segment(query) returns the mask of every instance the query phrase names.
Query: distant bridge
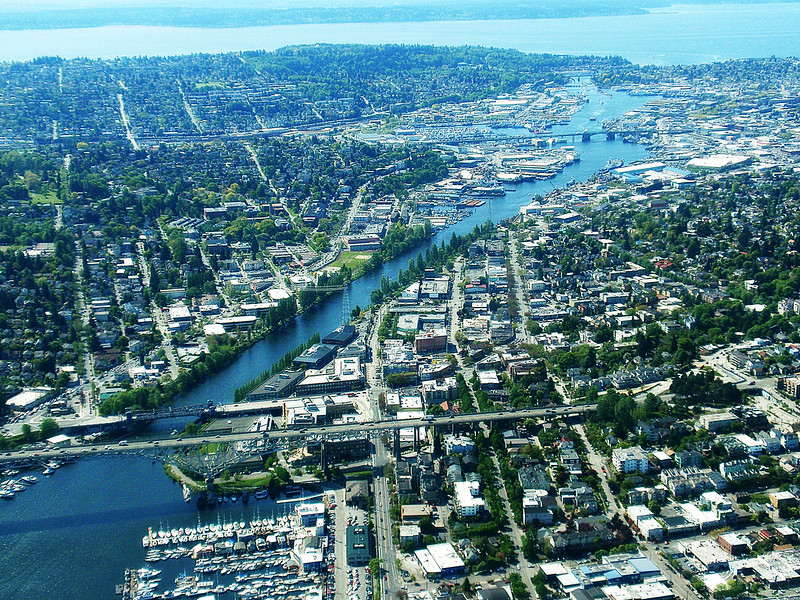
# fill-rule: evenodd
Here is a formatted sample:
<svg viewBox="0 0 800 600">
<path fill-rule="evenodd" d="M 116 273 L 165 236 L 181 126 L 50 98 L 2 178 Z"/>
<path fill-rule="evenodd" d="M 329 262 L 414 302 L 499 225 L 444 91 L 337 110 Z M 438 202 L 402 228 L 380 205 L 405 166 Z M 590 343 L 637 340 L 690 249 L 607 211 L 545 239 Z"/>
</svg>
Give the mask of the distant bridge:
<svg viewBox="0 0 800 600">
<path fill-rule="evenodd" d="M 608 140 L 612 140 L 619 136 L 623 137 L 628 136 L 640 136 L 658 134 L 664 134 L 668 135 L 677 134 L 690 133 L 689 129 L 680 128 L 666 129 L 647 128 L 635 129 L 615 129 L 614 128 L 591 131 L 586 130 L 582 132 L 552 134 L 558 137 L 570 138 L 574 142 L 576 138 L 580 137 L 583 142 L 589 142 L 593 136 L 605 136 Z"/>
</svg>

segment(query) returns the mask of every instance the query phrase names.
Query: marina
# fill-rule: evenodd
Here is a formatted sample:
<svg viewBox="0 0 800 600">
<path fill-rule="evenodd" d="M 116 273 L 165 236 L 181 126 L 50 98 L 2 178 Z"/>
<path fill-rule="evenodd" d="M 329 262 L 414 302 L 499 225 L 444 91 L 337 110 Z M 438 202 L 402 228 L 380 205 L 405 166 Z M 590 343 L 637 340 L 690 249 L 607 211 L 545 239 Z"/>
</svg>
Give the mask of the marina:
<svg viewBox="0 0 800 600">
<path fill-rule="evenodd" d="M 333 547 L 333 537 L 326 537 L 318 521 L 313 527 L 305 527 L 300 508 L 276 518 L 223 522 L 167 530 L 150 527 L 142 540 L 142 546 L 146 551 L 144 559 L 148 566 L 125 569 L 123 585 L 116 587 L 124 600 L 149 600 L 175 598 L 211 597 L 222 600 L 229 598 L 263 599 L 294 598 L 300 599 L 321 598 L 323 588 L 320 570 L 323 554 Z M 173 562 L 183 569 L 174 579 L 174 586 L 163 577 L 165 562 Z M 318 543 L 316 547 L 320 552 L 308 557 L 306 537 Z M 319 505 L 302 505 L 306 513 L 315 511 Z"/>
</svg>

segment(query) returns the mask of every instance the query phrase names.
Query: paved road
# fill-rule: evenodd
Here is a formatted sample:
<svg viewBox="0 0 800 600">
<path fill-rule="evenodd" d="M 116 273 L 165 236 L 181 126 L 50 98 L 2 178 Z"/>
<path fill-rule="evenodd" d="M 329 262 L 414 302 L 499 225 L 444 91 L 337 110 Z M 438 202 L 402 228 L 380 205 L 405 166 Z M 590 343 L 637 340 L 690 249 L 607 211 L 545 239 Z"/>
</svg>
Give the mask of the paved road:
<svg viewBox="0 0 800 600">
<path fill-rule="evenodd" d="M 390 514 L 391 500 L 389 489 L 389 480 L 382 473 L 374 478 L 375 506 L 375 535 L 377 556 L 382 562 L 382 569 L 385 574 L 381 581 L 381 596 L 387 600 L 391 600 L 399 585 L 399 577 L 396 565 L 396 551 L 392 537 L 392 523 Z M 381 468 L 390 461 L 388 455 L 382 443 L 379 440 L 376 444 L 375 465 L 376 469 L 379 473 Z"/>
<path fill-rule="evenodd" d="M 345 497 L 344 490 L 339 490 L 335 491 L 336 508 L 334 509 L 335 537 L 335 598 L 347 598 L 347 587 L 348 567 L 346 563 L 346 538 L 347 516 L 348 509 L 345 504 Z"/>
<path fill-rule="evenodd" d="M 535 574 L 535 568 L 531 568 L 522 551 L 522 546 L 524 534 L 515 521 L 513 511 L 509 502 L 504 482 L 502 478 L 499 462 L 495 453 L 492 451 L 492 457 L 500 486 L 499 493 L 504 505 L 504 510 L 508 518 L 511 531 L 511 538 L 514 543 L 518 558 L 519 572 L 525 584 L 530 592 L 535 593 L 532 579 Z"/>
<path fill-rule="evenodd" d="M 615 495 L 612 492 L 608 483 L 605 459 L 597 453 L 587 438 L 585 429 L 582 424 L 577 424 L 575 429 L 582 439 L 587 451 L 587 456 L 590 466 L 594 469 L 598 476 L 605 496 L 608 516 L 612 516 L 616 512 L 621 511 Z"/>
<path fill-rule="evenodd" d="M 375 436 L 384 435 L 398 429 L 449 425 L 465 423 L 472 424 L 507 420 L 546 417 L 554 419 L 562 416 L 582 414 L 596 410 L 596 405 L 578 406 L 477 413 L 449 416 L 427 416 L 419 419 L 385 420 L 356 424 L 332 425 L 299 429 L 275 430 L 267 432 L 240 432 L 227 434 L 221 433 L 214 436 L 201 436 L 186 438 L 151 438 L 145 441 L 131 441 L 125 446 L 109 446 L 105 444 L 87 445 L 69 449 L 72 453 L 82 450 L 98 453 L 110 452 L 117 453 L 122 452 L 137 453 L 143 450 L 190 447 L 208 443 L 231 443 L 255 440 L 264 440 L 269 443 L 287 442 L 296 439 L 312 440 L 359 432 Z M 8 453 L 0 456 L 0 462 L 31 457 L 53 457 L 61 454 L 60 449 L 45 449 Z"/>
<path fill-rule="evenodd" d="M 677 597 L 686 600 L 701 600 L 701 596 L 698 593 L 684 577 L 675 571 L 667 561 L 660 553 L 655 545 L 651 542 L 645 542 L 639 546 L 644 548 L 643 553 L 655 564 L 671 583 L 673 591 Z"/>
<path fill-rule="evenodd" d="M 509 247 L 510 261 L 510 266 L 514 281 L 515 293 L 519 310 L 520 327 L 518 333 L 521 339 L 527 343 L 532 343 L 532 337 L 526 326 L 531 317 L 530 314 L 530 306 L 526 298 L 524 283 L 524 279 L 519 275 L 520 267 L 519 258 L 517 246 L 518 242 L 514 233 L 509 232 L 509 237 L 507 241 Z"/>
</svg>

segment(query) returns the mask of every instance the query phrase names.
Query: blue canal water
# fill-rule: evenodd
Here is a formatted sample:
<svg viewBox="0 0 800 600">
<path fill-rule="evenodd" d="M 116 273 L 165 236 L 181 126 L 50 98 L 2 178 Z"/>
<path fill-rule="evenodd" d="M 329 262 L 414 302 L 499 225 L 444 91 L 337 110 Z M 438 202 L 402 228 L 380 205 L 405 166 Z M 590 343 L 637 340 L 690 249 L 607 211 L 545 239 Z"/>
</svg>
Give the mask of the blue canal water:
<svg viewBox="0 0 800 600">
<path fill-rule="evenodd" d="M 471 45 L 518 49 L 525 52 L 607 56 L 621 56 L 639 64 L 683 64 L 749 57 L 796 56 L 800 43 L 800 4 L 764 2 L 751 4 L 678 4 L 638 15 L 499 21 L 494 20 L 286 25 L 239 28 L 204 28 L 113 26 L 95 28 L 10 31 L 0 31 L 0 60 L 28 60 L 41 56 L 108 58 L 124 56 L 171 55 L 256 50 L 273 50 L 287 45 L 322 43 Z"/>
<path fill-rule="evenodd" d="M 139 458 L 108 457 L 80 461 L 63 467 L 49 477 L 39 476 L 39 482 L 0 506 L 0 599 L 24 599 L 95 600 L 114 598 L 114 586 L 122 582 L 125 567 L 138 568 L 146 565 L 141 541 L 150 526 L 155 530 L 195 526 L 199 524 L 263 519 L 283 514 L 291 505 L 252 499 L 247 506 L 227 503 L 217 510 L 198 512 L 194 504 L 184 502 L 179 485 L 166 477 L 161 464 Z M 190 561 L 172 561 L 157 563 L 164 582 L 172 582 Z"/>
</svg>

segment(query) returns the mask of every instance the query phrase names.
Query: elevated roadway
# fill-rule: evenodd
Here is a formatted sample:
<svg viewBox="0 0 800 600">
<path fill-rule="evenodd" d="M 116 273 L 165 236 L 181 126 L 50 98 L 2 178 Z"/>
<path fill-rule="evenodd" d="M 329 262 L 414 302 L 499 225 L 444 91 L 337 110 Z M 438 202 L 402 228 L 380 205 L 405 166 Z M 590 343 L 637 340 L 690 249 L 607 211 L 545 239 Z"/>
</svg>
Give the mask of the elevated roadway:
<svg viewBox="0 0 800 600">
<path fill-rule="evenodd" d="M 254 447 L 264 451 L 319 442 L 357 435 L 376 437 L 390 434 L 399 429 L 418 427 L 442 427 L 533 418 L 553 419 L 563 417 L 581 416 L 596 409 L 596 404 L 490 412 L 435 416 L 429 415 L 422 418 L 395 420 L 386 420 L 318 426 L 296 429 L 285 429 L 256 432 L 239 432 L 187 437 L 176 437 L 168 436 L 143 440 L 134 439 L 114 444 L 87 444 L 67 447 L 5 452 L 0 457 L 0 463 L 56 458 L 65 454 L 77 455 L 132 454 L 147 454 L 155 458 L 173 451 L 209 444 L 234 444 L 238 442 L 264 442 Z"/>
</svg>

